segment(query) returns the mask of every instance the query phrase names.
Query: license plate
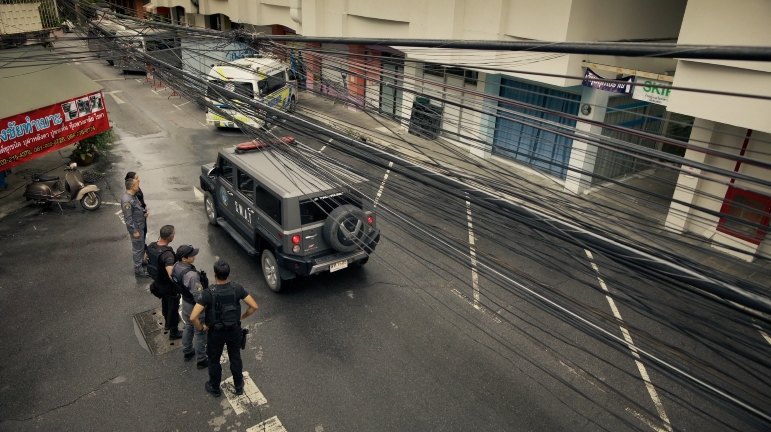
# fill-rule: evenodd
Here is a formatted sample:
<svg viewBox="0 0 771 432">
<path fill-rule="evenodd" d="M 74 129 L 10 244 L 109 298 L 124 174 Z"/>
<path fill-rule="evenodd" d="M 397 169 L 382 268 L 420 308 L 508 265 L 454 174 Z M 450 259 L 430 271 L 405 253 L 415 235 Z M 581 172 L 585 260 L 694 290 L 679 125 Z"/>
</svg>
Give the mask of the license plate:
<svg viewBox="0 0 771 432">
<path fill-rule="evenodd" d="M 346 259 L 342 261 L 336 262 L 330 265 L 329 272 L 333 272 L 344 269 L 348 267 L 348 263 Z"/>
</svg>

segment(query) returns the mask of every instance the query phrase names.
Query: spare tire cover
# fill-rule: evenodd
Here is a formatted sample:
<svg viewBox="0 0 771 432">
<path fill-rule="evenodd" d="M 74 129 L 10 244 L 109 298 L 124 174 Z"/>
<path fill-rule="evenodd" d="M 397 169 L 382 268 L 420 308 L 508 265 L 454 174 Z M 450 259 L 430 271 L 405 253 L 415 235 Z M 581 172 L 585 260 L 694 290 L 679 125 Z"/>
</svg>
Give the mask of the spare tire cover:
<svg viewBox="0 0 771 432">
<path fill-rule="evenodd" d="M 362 210 L 350 204 L 347 204 L 336 208 L 330 213 L 323 227 L 323 235 L 328 244 L 335 250 L 339 252 L 351 252 L 355 250 L 363 248 L 369 228 L 366 215 Z"/>
</svg>

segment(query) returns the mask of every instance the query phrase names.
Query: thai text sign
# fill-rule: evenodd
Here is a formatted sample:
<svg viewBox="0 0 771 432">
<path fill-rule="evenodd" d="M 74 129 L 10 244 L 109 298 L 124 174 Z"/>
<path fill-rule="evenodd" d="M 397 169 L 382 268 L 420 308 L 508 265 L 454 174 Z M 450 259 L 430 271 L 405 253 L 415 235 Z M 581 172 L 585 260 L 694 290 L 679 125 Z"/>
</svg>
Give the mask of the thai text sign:
<svg viewBox="0 0 771 432">
<path fill-rule="evenodd" d="M 102 93 L 98 92 L 0 120 L 0 170 L 6 170 L 27 161 L 108 130 L 109 123 Z"/>
<path fill-rule="evenodd" d="M 608 82 L 607 79 L 602 77 L 594 72 L 590 68 L 586 68 L 585 76 L 582 82 L 583 86 L 591 87 L 599 90 L 617 93 L 631 93 L 632 84 L 634 81 L 634 76 L 623 77 L 615 80 L 617 82 Z"/>
<path fill-rule="evenodd" d="M 637 77 L 635 87 L 633 93 L 633 98 L 651 103 L 662 105 L 666 106 L 672 89 L 659 87 L 659 86 L 670 87 L 672 83 Z"/>
</svg>

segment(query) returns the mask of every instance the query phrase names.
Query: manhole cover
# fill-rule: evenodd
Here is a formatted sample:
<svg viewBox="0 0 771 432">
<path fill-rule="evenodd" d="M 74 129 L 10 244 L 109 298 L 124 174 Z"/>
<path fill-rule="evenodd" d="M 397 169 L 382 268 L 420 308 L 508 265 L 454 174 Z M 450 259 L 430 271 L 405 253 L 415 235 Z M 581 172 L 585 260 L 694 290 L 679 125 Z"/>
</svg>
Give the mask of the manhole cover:
<svg viewBox="0 0 771 432">
<path fill-rule="evenodd" d="M 164 321 L 160 307 L 143 312 L 134 315 L 134 321 L 135 327 L 138 331 L 137 337 L 142 339 L 139 341 L 152 353 L 156 355 L 161 355 L 173 351 L 182 347 L 181 339 L 170 341 L 168 335 L 169 331 L 164 329 Z"/>
</svg>

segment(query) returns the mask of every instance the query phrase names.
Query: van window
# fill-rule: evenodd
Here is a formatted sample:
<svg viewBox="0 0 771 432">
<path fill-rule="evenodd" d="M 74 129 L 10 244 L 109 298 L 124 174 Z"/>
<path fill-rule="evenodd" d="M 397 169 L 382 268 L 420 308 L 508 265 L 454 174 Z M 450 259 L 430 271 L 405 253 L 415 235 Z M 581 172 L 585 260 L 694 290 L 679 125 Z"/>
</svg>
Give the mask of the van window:
<svg viewBox="0 0 771 432">
<path fill-rule="evenodd" d="M 281 200 L 273 195 L 262 187 L 258 186 L 255 191 L 255 205 L 277 223 L 281 226 Z"/>
<path fill-rule="evenodd" d="M 244 195 L 250 202 L 254 200 L 254 179 L 250 176 L 239 169 L 237 179 L 237 187 L 238 191 Z"/>
<path fill-rule="evenodd" d="M 280 71 L 268 76 L 265 79 L 258 82 L 259 92 L 260 96 L 263 97 L 275 92 L 283 88 L 286 84 L 284 71 Z"/>
<path fill-rule="evenodd" d="M 232 185 L 233 177 L 233 168 L 231 163 L 227 159 L 220 157 L 219 167 L 220 173 L 220 178 L 228 183 Z"/>
</svg>

